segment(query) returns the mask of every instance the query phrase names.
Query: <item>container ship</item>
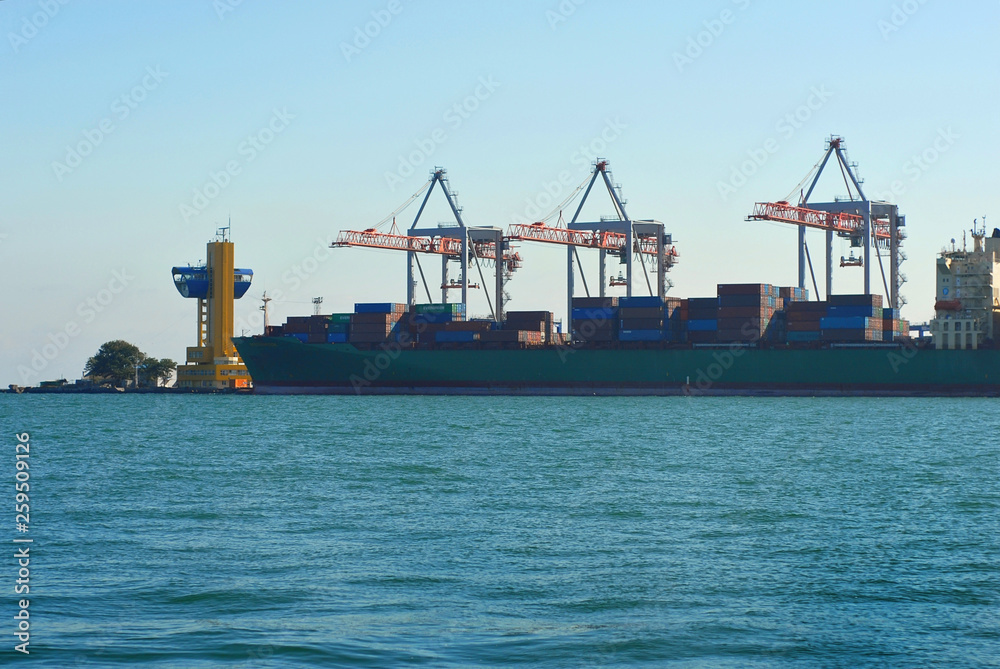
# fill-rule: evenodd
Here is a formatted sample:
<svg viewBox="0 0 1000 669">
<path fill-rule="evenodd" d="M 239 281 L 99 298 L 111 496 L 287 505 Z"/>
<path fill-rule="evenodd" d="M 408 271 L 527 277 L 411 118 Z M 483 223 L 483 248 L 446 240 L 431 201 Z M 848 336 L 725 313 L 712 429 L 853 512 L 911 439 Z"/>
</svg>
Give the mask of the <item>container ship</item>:
<svg viewBox="0 0 1000 669">
<path fill-rule="evenodd" d="M 893 204 L 866 199 L 838 137 L 831 137 L 796 206 L 784 201 L 758 203 L 748 218 L 796 225 L 799 235 L 799 284 L 792 287 L 762 283 L 718 284 L 715 296 L 682 298 L 670 296 L 668 273 L 680 256 L 659 221 L 631 219 L 606 161 L 596 160 L 593 172 L 575 192 L 582 195 L 571 221 L 554 227 L 542 222 L 499 228 L 466 226 L 443 169 L 436 168 L 426 186 L 392 215 L 392 228 L 343 232 L 333 247 L 360 246 L 404 251 L 408 260 L 406 303 L 356 303 L 353 312 L 290 317 L 282 325 L 266 325 L 264 335 L 232 339 L 252 379 L 254 392 L 268 394 L 690 395 L 810 395 L 1000 396 L 1000 228 L 989 235 L 977 223 L 972 230 L 973 245 L 945 249 L 937 260 L 935 316 L 917 338 L 900 312 L 905 219 Z M 523 260 L 512 246 L 520 241 L 563 245 L 567 253 L 567 317 L 560 323 L 550 311 L 505 310 L 506 284 Z M 841 258 L 841 265 L 863 269 L 865 292 L 839 295 L 833 288 L 833 238 L 850 239 L 851 258 Z M 854 190 L 832 202 L 810 202 L 811 195 L 828 161 L 838 162 Z M 475 269 L 485 286 L 484 266 L 495 270 L 489 316 L 470 319 L 467 309 L 470 270 Z M 807 229 L 826 232 L 826 298 L 821 300 L 806 239 Z M 419 219 L 435 187 L 439 185 L 455 217 L 455 224 L 422 227 Z M 606 186 L 616 213 L 594 223 L 581 220 L 580 213 L 595 184 Z M 576 296 L 574 283 L 579 276 L 590 293 L 578 261 L 582 251 L 599 253 L 599 295 Z M 416 302 L 418 287 L 432 295 L 420 257 L 441 257 L 441 301 Z M 416 217 L 405 235 L 395 230 L 395 214 L 423 197 Z M 870 291 L 873 270 L 880 274 L 886 295 Z M 624 267 L 617 277 L 607 277 L 608 257 Z M 648 295 L 633 295 L 633 278 L 643 279 Z M 458 280 L 449 280 L 449 265 L 460 264 Z M 608 286 L 622 288 L 624 296 L 606 295 Z M 813 300 L 806 288 L 807 270 L 813 282 Z M 461 301 L 449 301 L 449 291 L 461 291 Z"/>
</svg>

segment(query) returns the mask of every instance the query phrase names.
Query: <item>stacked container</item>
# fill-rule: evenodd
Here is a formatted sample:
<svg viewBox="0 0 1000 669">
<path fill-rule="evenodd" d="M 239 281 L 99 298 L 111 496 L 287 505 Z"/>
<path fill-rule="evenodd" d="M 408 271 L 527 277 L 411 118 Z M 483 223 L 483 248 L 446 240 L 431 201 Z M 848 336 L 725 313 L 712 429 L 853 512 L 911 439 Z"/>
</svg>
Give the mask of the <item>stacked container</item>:
<svg viewBox="0 0 1000 669">
<path fill-rule="evenodd" d="M 481 333 L 480 338 L 481 341 L 491 343 L 518 343 L 528 345 L 540 345 L 544 343 L 542 337 L 543 332 L 532 330 L 521 330 L 506 329 L 502 330 L 492 330 Z"/>
<path fill-rule="evenodd" d="M 283 327 L 283 334 L 285 336 L 297 339 L 304 343 L 308 341 L 308 332 L 309 316 L 289 316 Z"/>
<path fill-rule="evenodd" d="M 502 329 L 535 332 L 539 332 L 544 343 L 552 340 L 554 327 L 552 322 L 554 321 L 552 312 L 544 311 L 508 311 L 505 315 L 505 321 Z"/>
<path fill-rule="evenodd" d="M 689 312 L 689 302 L 687 299 L 671 298 L 666 298 L 664 308 L 664 314 L 666 338 L 675 342 L 683 342 L 687 341 L 687 327 Z"/>
<path fill-rule="evenodd" d="M 415 315 L 407 321 L 411 338 L 422 343 L 466 343 L 480 340 L 481 333 L 491 330 L 494 326 L 494 322 L 490 320 L 449 321 L 440 323 L 428 323 L 424 321 L 419 321 L 420 315 Z"/>
<path fill-rule="evenodd" d="M 464 321 L 466 317 L 466 307 L 465 303 L 433 303 L 429 304 L 416 304 L 413 311 L 414 315 L 413 319 L 414 323 L 443 323 L 455 321 Z"/>
<path fill-rule="evenodd" d="M 735 342 L 753 343 L 763 339 L 773 315 L 779 308 L 779 293 L 777 287 L 767 284 L 719 284 L 718 288 L 719 302 L 717 316 L 717 341 L 726 343 Z"/>
<path fill-rule="evenodd" d="M 620 341 L 661 341 L 669 337 L 664 327 L 664 300 L 658 296 L 637 296 L 633 297 L 621 297 L 618 301 L 618 322 L 619 328 L 618 337 Z"/>
<path fill-rule="evenodd" d="M 326 343 L 347 343 L 349 339 L 350 326 L 352 314 L 348 313 L 334 313 L 329 316 Z"/>
<path fill-rule="evenodd" d="M 900 339 L 909 337 L 909 325 L 908 321 L 902 320 L 898 309 L 888 308 L 882 308 L 882 328 L 883 336 L 882 340 L 886 342 L 896 341 Z"/>
<path fill-rule="evenodd" d="M 830 295 L 826 317 L 821 320 L 821 337 L 823 341 L 858 342 L 883 342 L 883 316 L 881 295 L 862 294 L 860 295 Z"/>
<path fill-rule="evenodd" d="M 572 299 L 573 339 L 577 341 L 609 342 L 616 339 L 618 327 L 618 302 L 619 298 L 615 297 L 581 297 Z"/>
<path fill-rule="evenodd" d="M 405 311 L 405 305 L 396 303 L 357 303 L 355 307 L 355 313 L 351 315 L 348 339 L 349 343 L 379 343 L 388 340 L 398 334 L 400 321 Z"/>
<path fill-rule="evenodd" d="M 794 301 L 784 305 L 786 336 L 788 343 L 798 343 L 815 342 L 821 340 L 821 321 L 826 315 L 829 304 L 825 301 L 810 302 L 806 301 Z"/>
<path fill-rule="evenodd" d="M 719 300 L 717 296 L 710 298 L 688 298 L 687 341 L 694 343 L 713 343 L 717 341 Z"/>
</svg>

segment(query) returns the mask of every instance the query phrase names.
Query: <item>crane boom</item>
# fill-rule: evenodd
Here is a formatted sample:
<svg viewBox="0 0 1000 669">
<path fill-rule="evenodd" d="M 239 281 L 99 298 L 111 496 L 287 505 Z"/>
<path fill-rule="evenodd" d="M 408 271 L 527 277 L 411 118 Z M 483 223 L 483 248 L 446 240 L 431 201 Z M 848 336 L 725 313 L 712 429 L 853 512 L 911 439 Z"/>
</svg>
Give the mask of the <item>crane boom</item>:
<svg viewBox="0 0 1000 669">
<path fill-rule="evenodd" d="M 753 212 L 747 219 L 780 222 L 836 232 L 841 234 L 854 235 L 863 233 L 863 216 L 844 212 L 829 212 L 791 205 L 787 202 L 760 202 L 755 204 Z M 873 237 L 880 240 L 890 240 L 891 235 L 888 223 L 878 219 L 872 219 Z"/>
<path fill-rule="evenodd" d="M 522 241 L 534 241 L 589 248 L 602 249 L 614 253 L 620 253 L 626 244 L 626 235 L 616 232 L 580 230 L 547 226 L 539 222 L 530 224 L 516 224 L 509 226 L 508 239 Z M 636 236 L 635 250 L 640 253 L 653 256 L 657 254 L 656 238 Z M 674 246 L 668 246 L 665 251 L 669 264 L 673 264 L 673 259 L 678 255 Z"/>
<path fill-rule="evenodd" d="M 442 255 L 455 258 L 461 258 L 462 244 L 460 239 L 445 237 L 430 238 L 384 233 L 372 228 L 362 231 L 342 231 L 331 247 L 363 247 Z M 482 259 L 496 261 L 496 244 L 491 242 L 472 242 L 476 255 Z M 511 271 L 521 267 L 521 258 L 518 253 L 504 249 L 503 260 L 506 268 Z"/>
<path fill-rule="evenodd" d="M 461 240 L 446 237 L 432 238 L 401 235 L 380 232 L 373 228 L 362 231 L 342 231 L 338 236 L 337 240 L 330 245 L 334 247 L 365 247 L 444 255 L 457 257 L 461 256 Z"/>
</svg>

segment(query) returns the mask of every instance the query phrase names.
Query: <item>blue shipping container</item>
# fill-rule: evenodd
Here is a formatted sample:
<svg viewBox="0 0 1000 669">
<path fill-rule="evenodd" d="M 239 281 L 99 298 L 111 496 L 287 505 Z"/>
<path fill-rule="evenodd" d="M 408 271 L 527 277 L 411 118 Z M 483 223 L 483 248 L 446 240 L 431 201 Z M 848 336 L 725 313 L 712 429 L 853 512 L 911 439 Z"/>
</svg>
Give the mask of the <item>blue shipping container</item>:
<svg viewBox="0 0 1000 669">
<path fill-rule="evenodd" d="M 860 317 L 869 318 L 875 317 L 882 318 L 882 310 L 878 307 L 851 305 L 832 305 L 828 307 L 827 315 L 831 317 L 846 318 L 856 318 Z"/>
<path fill-rule="evenodd" d="M 327 343 L 348 343 L 348 334 L 345 332 L 331 332 L 327 334 Z"/>
<path fill-rule="evenodd" d="M 621 330 L 619 333 L 619 341 L 660 341 L 664 339 L 664 334 L 662 330 L 640 329 L 642 330 Z"/>
<path fill-rule="evenodd" d="M 659 308 L 663 306 L 663 300 L 658 296 L 635 296 L 631 297 L 620 297 L 618 303 L 618 308 Z"/>
<path fill-rule="evenodd" d="M 382 313 L 386 314 L 394 312 L 395 303 L 355 303 L 354 308 L 356 313 Z"/>
<path fill-rule="evenodd" d="M 789 331 L 787 334 L 787 341 L 794 343 L 819 341 L 821 337 L 820 331 Z"/>
<path fill-rule="evenodd" d="M 688 320 L 688 330 L 692 332 L 711 331 L 717 331 L 718 327 L 718 321 L 713 319 L 714 320 Z"/>
<path fill-rule="evenodd" d="M 443 331 L 435 333 L 435 341 L 439 343 L 473 342 L 479 339 L 479 333 L 472 331 Z"/>
<path fill-rule="evenodd" d="M 820 326 L 822 330 L 840 329 L 865 330 L 869 328 L 870 319 L 866 317 L 835 317 L 831 316 L 820 319 Z"/>
<path fill-rule="evenodd" d="M 574 308 L 572 311 L 572 320 L 611 320 L 617 317 L 617 308 Z"/>
<path fill-rule="evenodd" d="M 900 319 L 900 314 L 898 309 L 890 308 L 882 308 L 882 319 Z"/>
</svg>

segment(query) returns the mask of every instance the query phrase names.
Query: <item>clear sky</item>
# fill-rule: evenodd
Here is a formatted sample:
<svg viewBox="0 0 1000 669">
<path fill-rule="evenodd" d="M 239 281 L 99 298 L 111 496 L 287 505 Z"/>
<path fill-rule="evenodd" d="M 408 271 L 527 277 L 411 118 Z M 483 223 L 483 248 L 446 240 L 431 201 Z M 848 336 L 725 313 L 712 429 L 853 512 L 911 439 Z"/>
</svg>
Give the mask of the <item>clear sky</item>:
<svg viewBox="0 0 1000 669">
<path fill-rule="evenodd" d="M 857 0 L 818 2 L 727 0 L 694 3 L 573 0 L 483 2 L 384 0 L 347 2 L 238 0 L 0 0 L 0 194 L 0 254 L 8 281 L 0 324 L 0 384 L 80 377 L 84 363 L 105 340 L 127 339 L 149 354 L 181 361 L 195 337 L 195 303 L 176 294 L 169 268 L 205 258 L 205 244 L 231 216 L 237 265 L 255 270 L 254 287 L 237 305 L 238 330 L 258 331 L 260 293 L 279 293 L 273 318 L 311 312 L 310 299 L 322 295 L 325 311 L 350 311 L 355 301 L 405 301 L 405 253 L 325 247 L 338 230 L 373 226 L 423 185 L 432 166 L 446 166 L 468 225 L 502 225 L 534 217 L 529 205 L 582 182 L 596 155 L 610 160 L 633 217 L 662 219 L 674 236 L 682 259 L 671 275 L 678 297 L 712 295 L 718 282 L 796 283 L 795 228 L 743 220 L 756 201 L 785 198 L 820 158 L 828 135 L 842 135 L 870 196 L 890 194 L 908 217 L 905 316 L 918 322 L 932 316 L 934 256 L 985 213 L 991 229 L 1000 224 L 996 169 L 1000 5 L 996 2 Z M 511 308 L 565 310 L 565 253 L 536 243 L 519 247 L 526 264 L 509 285 Z M 861 292 L 861 269 L 836 270 L 837 292 Z M 773 150 L 743 183 L 732 172 L 767 145 Z M 847 194 L 833 172 L 813 199 Z M 449 220 L 443 200 L 435 197 L 425 222 Z M 472 291 L 470 313 L 487 313 L 482 291 Z M 815 259 L 822 256 L 821 232 L 809 236 Z M 583 259 L 593 288 L 597 259 Z M 602 198 L 588 214 L 611 213 Z M 837 258 L 850 250 L 838 241 Z"/>
</svg>

